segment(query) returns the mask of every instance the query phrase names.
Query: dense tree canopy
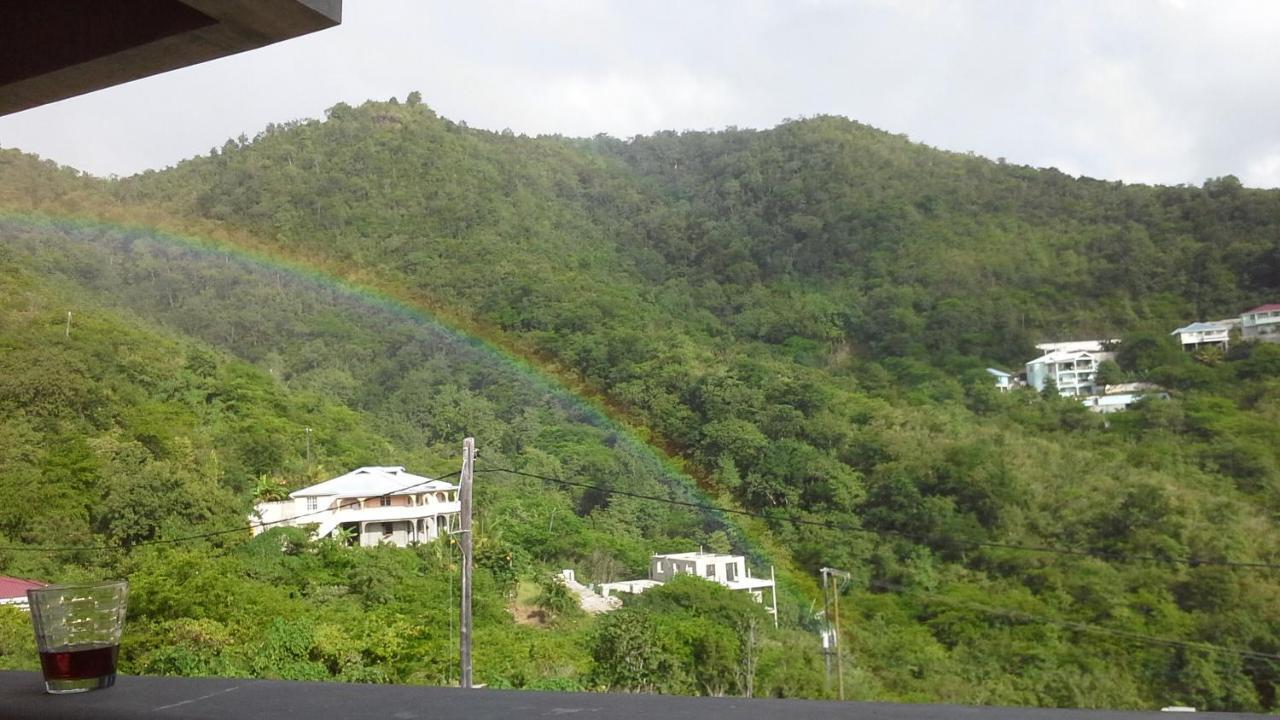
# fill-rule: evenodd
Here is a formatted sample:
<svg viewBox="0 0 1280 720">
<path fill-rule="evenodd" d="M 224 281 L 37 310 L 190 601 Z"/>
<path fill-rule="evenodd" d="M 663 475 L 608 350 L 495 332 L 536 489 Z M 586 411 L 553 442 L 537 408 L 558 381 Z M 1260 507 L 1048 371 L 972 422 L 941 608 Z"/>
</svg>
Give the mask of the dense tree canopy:
<svg viewBox="0 0 1280 720">
<path fill-rule="evenodd" d="M 1092 707 L 1276 708 L 1277 662 L 1220 648 L 1280 655 L 1280 591 L 1274 571 L 1210 564 L 1280 560 L 1280 346 L 1238 343 L 1222 357 L 1184 355 L 1166 336 L 1173 327 L 1280 299 L 1280 193 L 1247 189 L 1228 176 L 1194 187 L 1125 186 L 937 151 L 838 117 L 803 119 L 771 129 L 578 140 L 471 131 L 416 102 L 335 106 L 326 120 L 276 126 L 165 171 L 106 183 L 8 151 L 0 159 L 0 277 L 7 286 L 0 309 L 0 484 L 41 514 L 0 511 L 3 544 L 120 543 L 109 555 L 0 552 L 3 572 L 54 577 L 128 573 L 140 602 L 128 664 L 135 671 L 446 683 L 451 665 L 448 627 L 415 619 L 448 607 L 453 558 L 446 545 L 362 551 L 300 538 L 210 541 L 213 552 L 148 547 L 146 541 L 242 518 L 254 491 L 373 461 L 445 472 L 463 434 L 479 437 L 485 464 L 598 485 L 570 490 L 496 472 L 477 486 L 484 584 L 477 655 L 482 680 L 499 686 L 825 697 L 812 576 L 823 565 L 849 569 L 846 680 L 857 698 Z M 637 597 L 612 616 L 580 618 L 551 587 L 543 602 L 559 619 L 550 628 L 516 625 L 502 608 L 564 566 L 593 582 L 640 576 L 650 552 L 729 547 L 778 566 L 783 584 L 779 631 L 744 599 L 692 578 Z M 996 392 L 982 368 L 1023 363 L 1038 340 L 1122 338 L 1107 379 L 1155 381 L 1171 393 L 1105 419 L 1054 393 Z M 290 270 L 290 262 L 402 299 L 533 363 L 549 381 L 417 316 Z M 685 501 L 699 498 L 761 516 L 730 524 L 713 513 L 608 493 L 611 488 Z M 0 616 L 0 659 L 21 663 L 15 619 Z M 209 238 L 231 253 L 174 241 L 139 224 Z M 650 448 L 661 448 L 702 486 L 702 496 Z M 303 457 L 301 427 L 314 427 L 315 460 Z M 96 217 L 106 225 L 32 219 L 42 215 Z M 1078 555 L 1021 551 L 1009 546 L 1060 547 Z M 232 617 L 224 606 L 251 596 L 248 612 Z M 288 262 L 244 260 L 245 249 Z"/>
</svg>

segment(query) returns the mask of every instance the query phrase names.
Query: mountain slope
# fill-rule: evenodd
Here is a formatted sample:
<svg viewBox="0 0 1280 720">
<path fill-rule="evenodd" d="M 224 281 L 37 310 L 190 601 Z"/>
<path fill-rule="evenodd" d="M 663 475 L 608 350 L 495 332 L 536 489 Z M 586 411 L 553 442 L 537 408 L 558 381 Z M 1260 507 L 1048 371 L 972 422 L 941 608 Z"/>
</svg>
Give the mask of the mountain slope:
<svg viewBox="0 0 1280 720">
<path fill-rule="evenodd" d="M 570 374 L 687 461 L 712 491 L 769 517 L 768 536 L 807 569 L 836 565 L 855 572 L 849 642 L 865 696 L 991 703 L 1148 707 L 1174 698 L 1206 708 L 1273 708 L 1275 667 L 1205 645 L 1280 653 L 1280 608 L 1270 572 L 1175 561 L 1275 562 L 1280 544 L 1274 517 L 1280 507 L 1279 366 L 1270 347 L 1246 348 L 1203 365 L 1169 348 L 1166 331 L 1190 319 L 1231 314 L 1277 293 L 1279 193 L 1246 190 L 1227 177 L 1196 188 L 1126 187 L 931 150 L 838 118 L 815 118 L 760 132 L 663 134 L 629 141 L 522 138 L 465 129 L 415 104 L 335 106 L 327 121 L 280 127 L 167 171 L 100 186 L 39 167 L 8 171 L 0 185 L 13 207 L 78 210 L 111 218 L 156 217 L 406 294 L 459 317 L 551 371 Z M 219 324 L 183 310 L 233 285 L 192 280 L 175 261 L 150 286 L 96 271 L 84 253 L 129 256 L 127 238 L 106 238 L 69 252 L 55 270 L 97 294 L 272 368 L 284 382 L 343 396 L 374 413 L 398 387 L 394 373 L 316 376 L 315 354 L 295 340 L 324 327 L 328 345 L 366 349 L 375 338 L 304 307 L 290 331 L 287 297 L 218 305 Z M 1033 340 L 1097 334 L 1127 336 L 1123 371 L 1169 385 L 1176 397 L 1103 422 L 1070 400 L 993 392 L 981 367 L 1025 360 Z M 527 395 L 488 396 L 494 422 L 478 425 L 522 468 L 572 456 L 571 446 L 536 442 L 543 456 L 522 446 Z M 605 528 L 633 529 L 650 524 L 646 505 L 620 503 Z M 420 400 L 436 407 L 468 407 L 471 395 L 435 387 Z M 1108 630 L 1192 642 L 1179 649 L 1104 633 Z M 613 471 L 604 452 L 582 470 L 598 478 Z M 1065 548 L 1080 555 L 1019 551 L 1007 545 Z M 597 537 L 606 556 L 630 557 Z"/>
</svg>

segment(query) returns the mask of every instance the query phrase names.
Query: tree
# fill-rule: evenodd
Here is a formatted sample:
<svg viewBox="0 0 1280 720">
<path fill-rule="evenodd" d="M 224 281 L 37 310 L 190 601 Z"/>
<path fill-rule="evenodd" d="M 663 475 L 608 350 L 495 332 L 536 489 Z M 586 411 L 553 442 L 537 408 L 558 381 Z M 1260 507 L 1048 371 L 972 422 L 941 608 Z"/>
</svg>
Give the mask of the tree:
<svg viewBox="0 0 1280 720">
<path fill-rule="evenodd" d="M 547 621 L 552 622 L 578 617 L 584 614 L 579 599 L 560 577 L 551 577 L 540 582 L 540 592 L 535 600 L 535 604 L 542 612 Z"/>
<path fill-rule="evenodd" d="M 625 609 L 603 616 L 598 624 L 593 644 L 592 656 L 595 661 L 593 680 L 608 690 L 620 690 L 630 692 L 652 692 L 672 682 L 676 664 L 648 614 L 634 609 Z"/>
<path fill-rule="evenodd" d="M 1095 384 L 1103 388 L 1110 385 L 1115 385 L 1124 382 L 1124 375 L 1119 365 L 1113 360 L 1108 359 L 1102 361 L 1098 366 L 1095 377 Z"/>
</svg>

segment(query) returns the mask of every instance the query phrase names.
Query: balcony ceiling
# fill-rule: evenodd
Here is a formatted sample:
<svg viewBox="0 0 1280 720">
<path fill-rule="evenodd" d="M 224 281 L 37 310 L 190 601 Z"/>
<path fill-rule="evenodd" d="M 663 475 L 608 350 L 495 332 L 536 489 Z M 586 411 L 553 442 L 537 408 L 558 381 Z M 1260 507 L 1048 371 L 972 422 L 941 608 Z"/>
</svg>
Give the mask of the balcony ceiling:
<svg viewBox="0 0 1280 720">
<path fill-rule="evenodd" d="M 6 0 L 0 7 L 0 116 L 167 71 L 223 57 L 338 25 L 341 20 L 342 0 Z"/>
</svg>

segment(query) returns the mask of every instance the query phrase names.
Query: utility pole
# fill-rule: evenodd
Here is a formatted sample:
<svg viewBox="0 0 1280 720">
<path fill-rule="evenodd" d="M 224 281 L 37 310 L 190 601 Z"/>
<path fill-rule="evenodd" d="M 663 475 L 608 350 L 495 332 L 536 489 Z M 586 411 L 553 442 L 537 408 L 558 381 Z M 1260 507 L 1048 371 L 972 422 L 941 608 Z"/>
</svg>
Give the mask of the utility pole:
<svg viewBox="0 0 1280 720">
<path fill-rule="evenodd" d="M 828 585 L 828 577 L 825 567 L 821 572 L 824 607 L 823 646 L 823 651 L 825 670 L 825 690 L 829 691 L 831 683 L 833 646 L 830 620 L 831 616 Z"/>
<path fill-rule="evenodd" d="M 778 623 L 777 590 L 775 570 L 773 565 L 770 566 L 772 589 L 771 595 L 773 613 L 773 620 L 776 630 L 778 627 Z"/>
<path fill-rule="evenodd" d="M 472 493 L 473 467 L 475 452 L 475 439 L 468 437 L 464 441 L 462 470 L 460 477 L 460 516 L 459 543 L 462 555 L 461 574 L 460 660 L 460 688 L 472 688 L 471 632 L 472 628 L 472 560 L 473 540 L 471 532 L 472 526 Z"/>
<path fill-rule="evenodd" d="M 840 591 L 839 584 L 833 580 L 829 582 L 829 578 L 850 579 L 849 572 L 823 567 L 821 571 L 823 582 L 824 602 L 827 612 L 828 629 L 831 647 L 828 653 L 828 669 L 830 662 L 830 651 L 834 651 L 838 686 L 838 698 L 843 701 L 844 697 L 842 652 L 840 645 L 839 614 L 839 601 Z M 832 623 L 831 606 L 827 604 L 829 584 L 833 593 L 832 604 L 834 608 L 834 623 Z"/>
<path fill-rule="evenodd" d="M 312 464 L 311 442 L 312 428 L 310 427 L 305 427 L 306 443 L 306 448 L 307 470 L 309 474 Z"/>
</svg>

